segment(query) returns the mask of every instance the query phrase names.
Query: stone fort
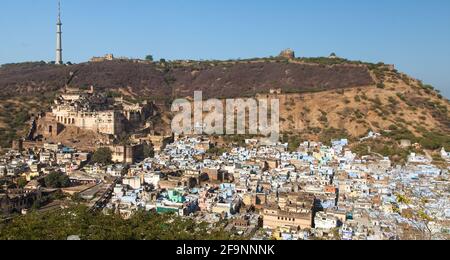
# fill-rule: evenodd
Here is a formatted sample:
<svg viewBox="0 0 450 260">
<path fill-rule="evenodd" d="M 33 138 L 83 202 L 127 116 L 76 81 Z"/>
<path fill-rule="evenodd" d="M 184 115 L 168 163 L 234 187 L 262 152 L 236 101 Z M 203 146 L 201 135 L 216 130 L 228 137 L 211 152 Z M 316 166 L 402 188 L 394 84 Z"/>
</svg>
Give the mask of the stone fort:
<svg viewBox="0 0 450 260">
<path fill-rule="evenodd" d="M 82 90 L 75 88 L 70 88 L 66 87 L 64 91 L 56 100 L 51 112 L 53 124 L 47 124 L 46 128 L 44 132 L 51 135 L 58 134 L 59 129 L 58 124 L 65 126 L 73 126 L 81 129 L 93 131 L 97 133 L 109 135 L 118 135 L 129 130 L 128 128 L 135 128 L 144 125 L 147 119 L 153 115 L 153 110 L 152 105 L 146 102 L 140 103 L 133 103 L 126 101 L 122 98 L 112 98 L 105 95 L 96 94 L 92 86 L 89 90 Z"/>
</svg>

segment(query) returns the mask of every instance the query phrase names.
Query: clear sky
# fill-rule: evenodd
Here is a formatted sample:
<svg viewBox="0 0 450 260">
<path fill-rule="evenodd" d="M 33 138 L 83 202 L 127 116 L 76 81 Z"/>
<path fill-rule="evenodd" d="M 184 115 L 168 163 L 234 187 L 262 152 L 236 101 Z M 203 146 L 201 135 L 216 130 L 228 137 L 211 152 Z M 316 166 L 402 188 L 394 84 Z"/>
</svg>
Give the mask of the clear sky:
<svg viewBox="0 0 450 260">
<path fill-rule="evenodd" d="M 450 0 L 445 0 L 63 0 L 62 5 L 64 61 L 78 62 L 87 61 L 90 57 L 112 53 L 118 56 L 141 58 L 150 53 L 156 58 L 177 59 L 220 59 L 262 57 L 276 55 L 283 49 L 289 47 L 295 50 L 298 56 L 327 56 L 332 52 L 349 59 L 395 64 L 398 69 L 435 86 L 443 91 L 446 96 L 450 98 Z M 54 60 L 57 0 L 0 0 L 0 64 L 25 61 Z"/>
</svg>

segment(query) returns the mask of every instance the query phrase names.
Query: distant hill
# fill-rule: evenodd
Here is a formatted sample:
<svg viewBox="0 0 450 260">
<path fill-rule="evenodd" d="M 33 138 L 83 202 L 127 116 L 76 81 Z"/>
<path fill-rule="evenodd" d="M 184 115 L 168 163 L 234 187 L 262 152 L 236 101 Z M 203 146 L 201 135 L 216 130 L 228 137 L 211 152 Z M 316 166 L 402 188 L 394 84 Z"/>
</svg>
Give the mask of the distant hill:
<svg viewBox="0 0 450 260">
<path fill-rule="evenodd" d="M 88 87 L 92 85 L 98 90 L 124 95 L 137 99 L 151 99 L 159 102 L 165 111 L 173 98 L 192 96 L 195 90 L 202 90 L 205 98 L 215 98 L 248 97 L 260 94 L 268 95 L 271 89 L 281 89 L 282 129 L 288 138 L 301 138 L 326 139 L 333 137 L 359 138 L 369 131 L 388 131 L 393 139 L 412 139 L 417 142 L 431 133 L 436 133 L 431 139 L 449 146 L 450 121 L 449 114 L 450 103 L 431 87 L 400 72 L 385 64 L 372 64 L 335 58 L 300 58 L 296 59 L 270 58 L 231 61 L 176 61 L 160 63 L 150 63 L 126 61 L 108 61 L 67 66 L 58 66 L 42 63 L 28 63 L 4 65 L 0 69 L 0 111 L 0 141 L 3 136 L 3 146 L 18 135 L 29 113 L 44 108 L 49 105 L 55 93 L 67 83 L 76 87 Z"/>
<path fill-rule="evenodd" d="M 127 89 L 137 96 L 145 95 L 149 97 L 176 97 L 191 96 L 195 90 L 202 90 L 205 97 L 220 98 L 224 97 L 253 96 L 257 93 L 268 93 L 270 89 L 280 88 L 285 92 L 294 93 L 367 86 L 375 83 L 366 66 L 349 64 L 338 64 L 329 66 L 300 62 L 296 63 L 285 60 L 276 59 L 271 61 L 261 60 L 238 61 L 232 62 L 192 62 L 188 63 L 178 62 L 159 64 L 152 64 L 121 61 L 110 61 L 91 63 L 86 63 L 69 66 L 58 66 L 41 63 L 32 63 L 5 65 L 0 68 L 0 95 L 31 94 L 38 92 L 55 90 L 64 86 L 69 79 L 71 71 L 75 74 L 70 84 L 79 87 L 87 87 L 92 85 L 101 90 L 108 90 Z"/>
</svg>

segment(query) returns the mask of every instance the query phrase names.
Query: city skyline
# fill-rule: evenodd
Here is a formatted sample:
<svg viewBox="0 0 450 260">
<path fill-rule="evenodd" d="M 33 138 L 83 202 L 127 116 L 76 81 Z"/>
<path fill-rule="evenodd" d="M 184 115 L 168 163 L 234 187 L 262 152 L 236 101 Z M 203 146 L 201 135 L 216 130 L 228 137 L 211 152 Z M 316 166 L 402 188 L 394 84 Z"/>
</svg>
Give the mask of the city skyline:
<svg viewBox="0 0 450 260">
<path fill-rule="evenodd" d="M 337 2 L 324 0 L 311 2 L 289 0 L 275 3 L 271 1 L 260 1 L 213 3 L 206 1 L 189 2 L 173 1 L 132 2 L 125 4 L 120 1 L 73 1 L 67 0 L 62 2 L 64 17 L 64 61 L 77 63 L 87 61 L 92 57 L 112 53 L 118 56 L 142 58 L 151 53 L 157 59 L 228 59 L 276 56 L 281 49 L 293 48 L 299 56 L 309 57 L 327 56 L 332 52 L 347 59 L 395 64 L 398 69 L 438 88 L 448 97 L 450 96 L 450 77 L 447 72 L 450 65 L 449 37 L 450 19 L 447 14 L 450 9 L 450 3 L 441 0 L 425 1 L 378 1 L 374 3 L 361 3 L 351 0 Z M 0 50 L 0 64 L 41 60 L 54 61 L 54 30 L 57 0 L 39 1 L 22 0 L 18 1 L 5 1 L 0 12 L 0 23 L 10 25 L 1 27 L 0 34 L 7 35 Z M 9 23 L 13 17 L 20 17 L 19 22 Z"/>
</svg>

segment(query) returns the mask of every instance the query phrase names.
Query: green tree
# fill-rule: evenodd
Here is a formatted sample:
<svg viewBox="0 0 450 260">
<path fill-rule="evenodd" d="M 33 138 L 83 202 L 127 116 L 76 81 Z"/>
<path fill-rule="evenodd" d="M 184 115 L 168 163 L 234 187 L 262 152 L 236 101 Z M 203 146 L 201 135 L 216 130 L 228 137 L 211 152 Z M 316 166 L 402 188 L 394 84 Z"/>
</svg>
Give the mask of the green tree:
<svg viewBox="0 0 450 260">
<path fill-rule="evenodd" d="M 69 186 L 70 184 L 70 180 L 68 176 L 64 174 L 55 172 L 53 172 L 49 174 L 44 178 L 44 183 L 47 188 L 64 188 Z"/>
<path fill-rule="evenodd" d="M 21 177 L 17 180 L 17 186 L 20 188 L 24 188 L 27 184 L 28 183 L 26 179 L 27 178 Z"/>
<path fill-rule="evenodd" d="M 285 135 L 283 138 L 282 142 L 287 143 L 288 143 L 288 150 L 289 152 L 293 152 L 297 151 L 301 143 L 301 141 L 300 137 L 295 135 L 291 136 Z"/>
<path fill-rule="evenodd" d="M 95 163 L 104 164 L 108 164 L 112 162 L 112 152 L 109 148 L 105 147 L 104 147 L 97 149 L 97 151 L 93 154 L 92 161 Z"/>
<path fill-rule="evenodd" d="M 147 55 L 145 58 L 145 60 L 153 62 L 154 59 L 152 55 Z"/>
<path fill-rule="evenodd" d="M 224 148 L 218 147 L 210 147 L 212 148 L 208 149 L 206 153 L 210 155 L 220 156 L 221 155 L 226 152 L 228 151 Z"/>
<path fill-rule="evenodd" d="M 144 144 L 143 149 L 143 154 L 144 158 L 153 158 L 155 154 L 154 149 L 154 147 L 152 145 Z"/>
</svg>

